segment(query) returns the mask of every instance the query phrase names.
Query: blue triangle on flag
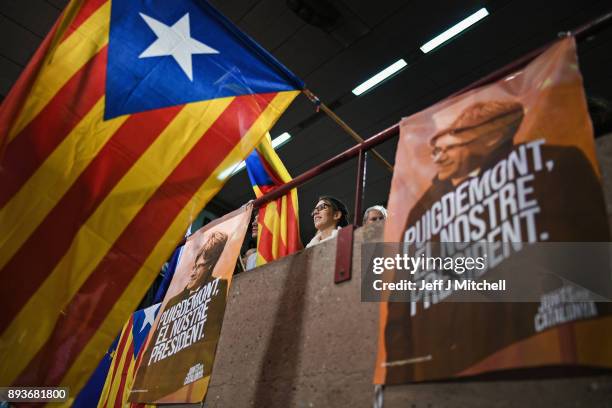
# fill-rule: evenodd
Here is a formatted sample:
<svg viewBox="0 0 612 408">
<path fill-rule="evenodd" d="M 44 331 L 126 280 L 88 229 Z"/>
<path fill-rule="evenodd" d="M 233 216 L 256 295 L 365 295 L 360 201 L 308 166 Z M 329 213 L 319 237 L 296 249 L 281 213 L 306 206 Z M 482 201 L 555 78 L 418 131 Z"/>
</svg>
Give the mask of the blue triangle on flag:
<svg viewBox="0 0 612 408">
<path fill-rule="evenodd" d="M 302 89 L 305 85 L 280 63 L 203 0 L 120 0 L 112 1 L 106 81 L 106 95 L 105 120 L 118 116 L 198 101 L 224 97 Z"/>
<path fill-rule="evenodd" d="M 153 324 L 159 310 L 161 303 L 157 303 L 147 308 L 136 311 L 133 315 L 132 335 L 133 339 L 134 358 L 137 356 Z"/>
<path fill-rule="evenodd" d="M 273 186 L 274 183 L 262 163 L 262 159 L 256 149 L 248 157 L 245 161 L 248 175 L 252 186 Z"/>
</svg>

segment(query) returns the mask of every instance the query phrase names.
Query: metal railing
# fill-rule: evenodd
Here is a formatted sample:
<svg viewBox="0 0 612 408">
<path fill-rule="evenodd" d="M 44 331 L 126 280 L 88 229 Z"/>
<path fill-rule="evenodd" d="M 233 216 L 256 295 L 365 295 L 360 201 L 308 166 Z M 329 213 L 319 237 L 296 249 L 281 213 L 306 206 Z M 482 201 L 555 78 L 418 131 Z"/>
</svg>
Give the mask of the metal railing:
<svg viewBox="0 0 612 408">
<path fill-rule="evenodd" d="M 282 185 L 252 202 L 255 209 L 287 193 L 292 189 L 302 185 L 328 170 L 341 164 L 353 158 L 358 156 L 353 223 L 357 225 L 361 225 L 363 192 L 365 181 L 365 162 L 367 151 L 399 134 L 399 122 L 373 136 L 299 175 L 289 182 Z M 525 66 L 548 48 L 556 41 L 551 42 L 529 53 L 494 72 L 445 98 L 449 98 L 461 94 L 499 79 Z M 587 38 L 612 23 L 612 11 L 611 11 L 571 31 L 559 33 L 559 36 L 574 36 L 578 42 Z"/>
</svg>

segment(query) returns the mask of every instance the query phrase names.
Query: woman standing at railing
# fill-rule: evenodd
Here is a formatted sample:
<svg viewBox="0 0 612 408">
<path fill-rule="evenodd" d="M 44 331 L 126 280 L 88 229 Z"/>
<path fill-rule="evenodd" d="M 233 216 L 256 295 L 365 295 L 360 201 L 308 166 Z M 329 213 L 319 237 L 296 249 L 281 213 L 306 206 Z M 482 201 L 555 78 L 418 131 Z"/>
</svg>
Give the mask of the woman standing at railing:
<svg viewBox="0 0 612 408">
<path fill-rule="evenodd" d="M 322 242 L 330 239 L 336 236 L 339 229 L 349 224 L 347 219 L 348 213 L 345 205 L 339 200 L 331 196 L 321 196 L 311 214 L 313 218 L 314 225 L 317 230 L 316 234 L 306 247 L 308 248 Z"/>
</svg>

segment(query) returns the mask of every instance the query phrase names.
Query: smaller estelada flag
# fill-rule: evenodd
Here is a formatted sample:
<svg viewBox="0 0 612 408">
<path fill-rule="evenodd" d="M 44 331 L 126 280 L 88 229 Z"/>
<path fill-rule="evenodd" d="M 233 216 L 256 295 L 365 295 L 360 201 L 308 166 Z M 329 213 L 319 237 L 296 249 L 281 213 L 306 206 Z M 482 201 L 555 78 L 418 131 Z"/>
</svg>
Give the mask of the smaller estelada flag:
<svg viewBox="0 0 612 408">
<path fill-rule="evenodd" d="M 106 379 L 98 404 L 98 408 L 114 407 L 119 406 L 123 407 L 130 406 L 128 398 L 134 379 L 137 369 L 142 359 L 143 351 L 142 347 L 148 335 L 162 303 L 158 303 L 147 308 L 136 311 L 125 324 L 120 335 Z M 131 406 L 143 406 L 140 404 L 131 404 Z"/>
<path fill-rule="evenodd" d="M 4 300 L 0 320 L 0 385 L 69 386 L 72 394 L 77 394 L 182 237 L 192 219 L 222 187 L 233 167 L 244 160 L 304 86 L 300 80 L 203 0 L 73 0 L 2 104 L 0 111 L 0 244 L 0 299 Z"/>
<path fill-rule="evenodd" d="M 299 211 L 297 189 L 292 189 L 289 193 L 262 206 L 258 212 L 257 258 L 256 265 L 261 265 L 295 252 L 303 248 L 300 237 L 299 226 Z M 278 155 L 272 146 L 269 133 L 246 160 L 247 171 L 256 196 L 258 198 L 292 179 Z"/>
</svg>

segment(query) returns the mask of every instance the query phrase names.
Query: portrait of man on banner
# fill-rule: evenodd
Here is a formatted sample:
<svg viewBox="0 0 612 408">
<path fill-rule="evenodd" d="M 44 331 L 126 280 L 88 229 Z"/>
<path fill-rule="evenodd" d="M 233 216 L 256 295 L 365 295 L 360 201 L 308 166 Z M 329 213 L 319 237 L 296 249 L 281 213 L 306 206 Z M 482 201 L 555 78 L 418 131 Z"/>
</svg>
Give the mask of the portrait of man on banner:
<svg viewBox="0 0 612 408">
<path fill-rule="evenodd" d="M 131 392 L 130 400 L 134 402 L 163 403 L 194 403 L 204 400 L 211 373 L 225 309 L 226 299 L 235 265 L 250 216 L 251 208 L 239 210 L 207 226 L 190 236 L 186 244 L 173 279 L 156 320 Z"/>
<path fill-rule="evenodd" d="M 596 170 L 578 147 L 549 144 L 545 138 L 522 142 L 514 140 L 525 117 L 525 106 L 515 98 L 473 101 L 459 112 L 451 124 L 433 134 L 429 141 L 431 159 L 437 171 L 429 187 L 418 200 L 409 214 L 405 225 L 404 242 L 442 241 L 459 242 L 485 240 L 490 243 L 497 240 L 530 242 L 543 241 L 606 241 L 608 237 L 608 226 L 600 221 L 605 217 L 601 188 Z M 573 189 L 558 189 L 558 185 L 576 180 Z M 456 223 L 446 228 L 441 225 L 452 218 Z M 457 213 L 470 206 L 463 219 Z M 546 199 L 556 193 L 561 200 Z M 448 205 L 452 201 L 461 205 Z M 441 115 L 433 114 L 434 120 Z M 440 217 L 435 212 L 439 209 Z"/>
</svg>

